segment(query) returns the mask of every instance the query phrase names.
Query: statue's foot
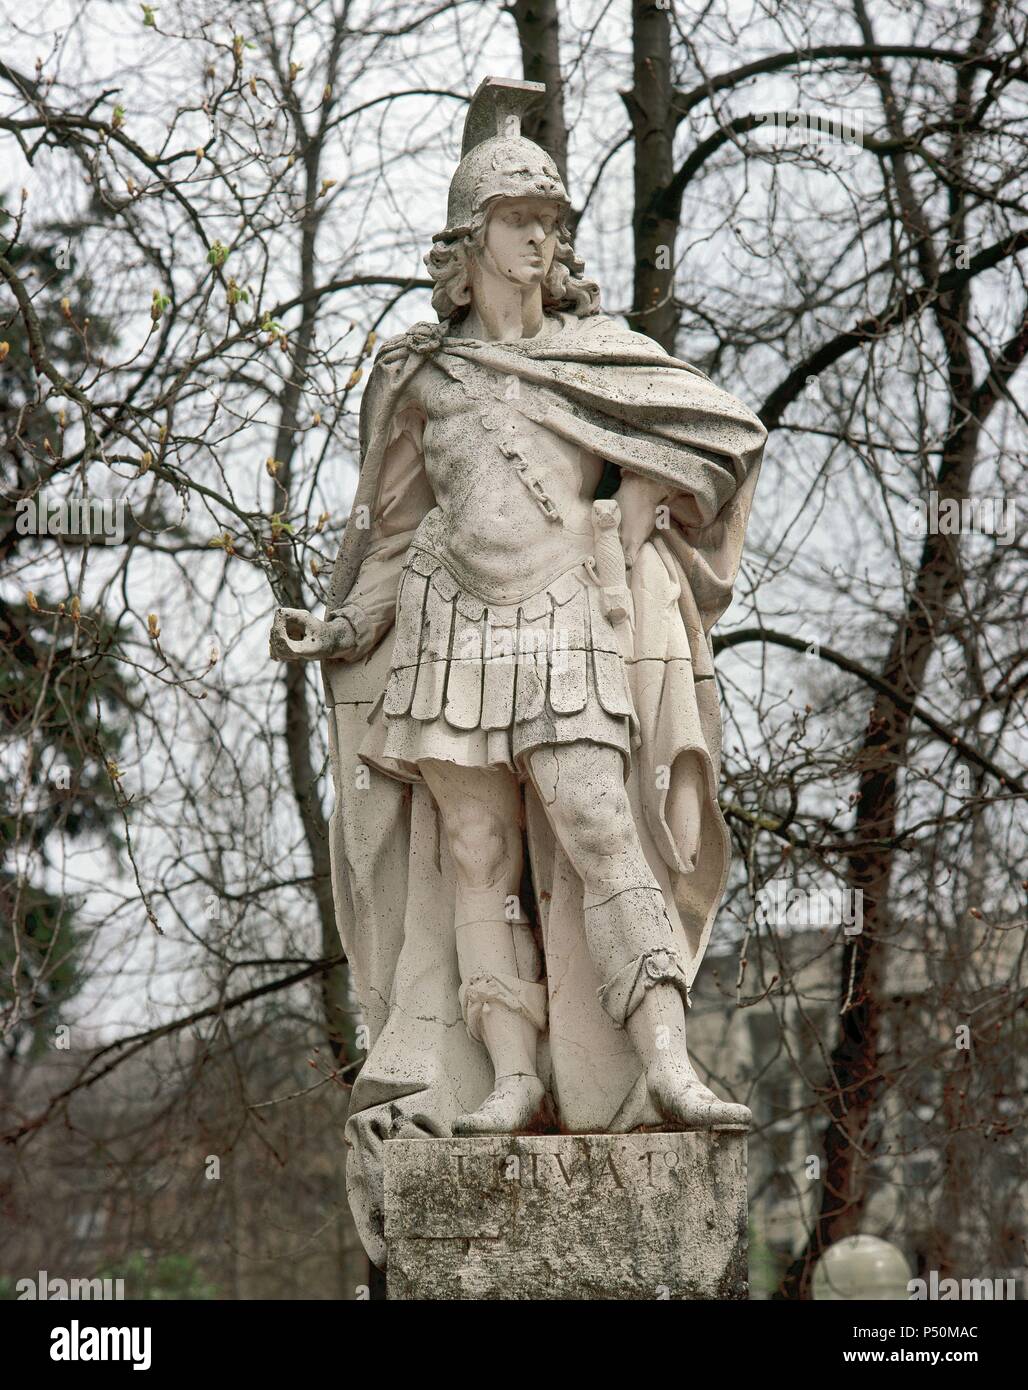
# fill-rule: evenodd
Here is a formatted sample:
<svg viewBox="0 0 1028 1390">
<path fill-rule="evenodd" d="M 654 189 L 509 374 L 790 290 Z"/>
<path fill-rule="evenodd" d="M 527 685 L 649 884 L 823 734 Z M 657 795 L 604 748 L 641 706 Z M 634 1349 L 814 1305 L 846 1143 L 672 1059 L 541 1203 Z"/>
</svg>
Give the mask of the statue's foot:
<svg viewBox="0 0 1028 1390">
<path fill-rule="evenodd" d="M 647 1083 L 653 1100 L 665 1120 L 687 1129 L 748 1128 L 752 1120 L 751 1111 L 744 1105 L 721 1100 L 690 1070 L 669 1060 L 655 1063 L 647 1069 Z"/>
<path fill-rule="evenodd" d="M 511 1134 L 521 1132 L 530 1127 L 540 1116 L 546 1090 L 537 1076 L 525 1074 L 517 1074 L 497 1079 L 497 1086 L 481 1106 L 473 1112 L 457 1116 L 451 1129 L 455 1136 L 467 1135 Z"/>
</svg>

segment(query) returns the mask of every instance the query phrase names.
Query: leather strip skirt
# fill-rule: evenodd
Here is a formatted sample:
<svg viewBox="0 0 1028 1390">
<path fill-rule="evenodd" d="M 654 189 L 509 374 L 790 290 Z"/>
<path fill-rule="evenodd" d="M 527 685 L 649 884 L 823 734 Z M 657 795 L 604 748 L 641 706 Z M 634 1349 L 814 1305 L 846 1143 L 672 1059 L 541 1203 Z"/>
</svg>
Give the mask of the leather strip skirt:
<svg viewBox="0 0 1028 1390">
<path fill-rule="evenodd" d="M 582 563 L 568 570 L 531 598 L 507 606 L 484 601 L 467 592 L 439 559 L 425 551 L 411 550 L 400 579 L 390 672 L 384 694 L 369 718 L 369 731 L 360 748 L 361 758 L 393 776 L 417 780 L 419 762 L 433 758 L 466 766 L 504 766 L 523 775 L 525 757 L 536 748 L 584 740 L 618 748 L 627 768 L 636 717 L 615 630 L 602 605 L 602 595 Z"/>
</svg>

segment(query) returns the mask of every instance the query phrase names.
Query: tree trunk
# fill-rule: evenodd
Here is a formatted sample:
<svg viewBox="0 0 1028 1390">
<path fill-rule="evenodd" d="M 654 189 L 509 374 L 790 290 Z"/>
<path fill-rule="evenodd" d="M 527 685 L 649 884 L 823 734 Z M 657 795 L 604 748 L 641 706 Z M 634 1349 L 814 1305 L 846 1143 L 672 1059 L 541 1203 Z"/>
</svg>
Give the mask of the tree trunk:
<svg viewBox="0 0 1028 1390">
<path fill-rule="evenodd" d="M 544 99 L 525 121 L 523 131 L 526 137 L 538 143 L 551 154 L 567 187 L 567 131 L 564 110 L 559 45 L 559 23 L 556 0 L 514 0 L 510 8 L 516 24 L 521 51 L 524 80 L 545 83 L 546 91 Z"/>
<path fill-rule="evenodd" d="M 633 88 L 623 96 L 631 121 L 634 150 L 634 201 L 633 228 L 635 256 L 633 306 L 628 318 L 631 328 L 648 335 L 670 352 L 674 350 L 680 315 L 674 292 L 675 249 L 679 220 L 679 206 L 667 196 L 674 177 L 673 144 L 678 118 L 673 107 L 675 93 L 672 79 L 669 12 L 648 0 L 633 0 Z"/>
<path fill-rule="evenodd" d="M 291 367 L 279 399 L 279 415 L 273 456 L 278 465 L 274 478 L 276 509 L 286 516 L 290 509 L 293 461 L 300 423 L 298 412 L 306 379 L 319 304 L 315 291 L 316 241 L 320 221 L 319 192 L 325 133 L 331 108 L 327 101 L 322 104 L 316 130 L 307 132 L 301 111 L 294 100 L 289 106 L 305 168 L 306 195 L 301 225 L 300 276 L 304 307 L 298 332 L 290 339 Z M 286 742 L 292 787 L 311 860 L 322 956 L 326 959 L 344 955 L 336 921 L 332 889 L 328 826 L 320 802 L 317 777 L 311 757 L 313 730 L 307 691 L 307 662 L 289 662 L 285 664 L 286 701 Z M 321 975 L 321 991 L 327 1037 L 336 1064 L 344 1065 L 357 1056 L 348 966 L 343 963 Z M 287 606 L 303 607 L 303 583 L 288 536 L 275 548 L 279 582 Z M 326 62 L 326 81 L 332 85 L 338 65 L 344 26 L 337 22 Z"/>
<path fill-rule="evenodd" d="M 849 884 L 863 891 L 863 933 L 847 941 L 842 961 L 840 1034 L 831 1058 L 830 1121 L 825 1140 L 825 1167 L 820 1212 L 806 1247 L 790 1269 L 782 1286 L 786 1296 L 807 1297 L 813 1264 L 828 1245 L 858 1231 L 870 1193 L 870 1154 L 867 1142 L 876 1102 L 886 1080 L 880 1066 L 880 1030 L 889 925 L 889 890 L 895 863 L 898 773 L 907 763 L 911 714 L 881 694 L 875 699 L 858 759 L 859 789 L 853 833 L 855 842 L 884 846 L 853 853 L 849 859 Z M 997 361 L 980 388 L 975 388 L 967 331 L 970 285 L 939 295 L 933 307 L 948 366 L 949 415 L 938 474 L 925 476 L 941 500 L 968 496 L 980 432 L 1003 384 L 1024 355 L 1020 335 Z M 882 676 L 911 702 L 923 692 L 927 667 L 949 619 L 949 608 L 962 580 L 958 537 L 927 534 L 917 572 L 882 669 Z M 870 60 L 894 149 L 889 154 L 904 229 L 912 244 L 925 284 L 937 284 L 941 271 L 929 228 L 910 178 L 903 146 L 905 134 L 890 77 L 880 57 Z M 947 164 L 952 180 L 947 241 L 960 245 L 965 233 L 964 207 L 958 186 L 973 73 L 970 65 L 958 74 Z M 994 4 L 987 0 L 971 51 L 983 52 L 991 34 Z M 867 44 L 875 39 L 862 0 L 855 0 L 855 13 Z"/>
</svg>

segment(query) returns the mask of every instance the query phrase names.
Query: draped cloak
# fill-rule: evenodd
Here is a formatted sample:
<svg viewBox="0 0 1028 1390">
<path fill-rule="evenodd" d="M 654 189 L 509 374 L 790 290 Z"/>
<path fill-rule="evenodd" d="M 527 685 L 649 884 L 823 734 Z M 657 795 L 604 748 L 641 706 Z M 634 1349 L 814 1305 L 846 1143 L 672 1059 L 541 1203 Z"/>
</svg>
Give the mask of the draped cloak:
<svg viewBox="0 0 1028 1390">
<path fill-rule="evenodd" d="M 722 733 L 709 633 L 730 602 L 766 432 L 754 414 L 695 368 L 606 317 L 563 315 L 559 331 L 545 338 L 500 344 L 441 335 L 446 326 L 419 325 L 390 345 L 392 366 L 376 363 L 361 403 L 361 475 L 332 578 L 327 612 L 339 610 L 355 590 L 381 508 L 396 485 L 389 468 L 390 449 L 401 433 L 405 389 L 429 352 L 444 371 L 470 361 L 503 381 L 520 378 L 512 403 L 524 416 L 620 468 L 668 486 L 667 514 L 639 553 L 630 575 L 635 614 L 628 677 L 640 728 L 626 785 L 643 848 L 665 896 L 677 946 L 690 982 L 698 969 L 727 880 L 730 838 L 717 802 Z M 393 637 L 389 632 L 356 661 L 323 661 L 336 799 L 330 825 L 332 876 L 338 926 L 370 1041 L 367 1057 L 353 1087 L 346 1128 L 348 1193 L 358 1230 L 372 1261 L 385 1267 L 381 1145 L 392 1137 L 447 1136 L 456 1114 L 477 1109 L 493 1085 L 490 1059 L 462 1022 L 454 926 L 454 872 L 434 802 L 423 782 L 403 783 L 361 764 L 356 754 L 388 674 Z M 549 995 L 549 1026 L 540 1043 L 540 1074 L 557 1103 L 561 1126 L 569 1132 L 623 1132 L 643 1124 L 659 1125 L 632 1044 L 599 1005 L 599 981 L 585 945 L 581 882 L 555 840 L 534 789 L 525 786 L 526 841 Z M 414 529 L 375 543 L 375 571 L 399 575 Z M 698 852 L 685 860 L 686 812 L 700 805 Z M 412 494 L 424 502 L 418 521 L 435 503 L 422 466 Z"/>
</svg>

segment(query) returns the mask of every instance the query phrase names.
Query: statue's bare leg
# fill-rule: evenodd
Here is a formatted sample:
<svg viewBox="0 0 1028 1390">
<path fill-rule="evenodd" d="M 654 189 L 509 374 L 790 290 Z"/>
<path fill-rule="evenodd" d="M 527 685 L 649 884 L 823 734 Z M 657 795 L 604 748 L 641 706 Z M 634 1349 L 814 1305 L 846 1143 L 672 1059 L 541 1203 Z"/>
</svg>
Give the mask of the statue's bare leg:
<svg viewBox="0 0 1028 1390">
<path fill-rule="evenodd" d="M 496 1087 L 480 1108 L 455 1120 L 453 1128 L 455 1134 L 515 1133 L 531 1125 L 539 1114 L 545 1090 L 537 1075 L 536 1048 L 539 1029 L 545 1020 L 545 986 L 539 983 L 541 964 L 530 925 L 520 907 L 519 895 L 522 869 L 521 794 L 516 777 L 505 768 L 468 768 L 436 760 L 422 762 L 421 770 L 440 811 L 455 869 L 456 887 L 455 925 L 463 1014 L 470 1033 L 485 1045 L 494 1069 Z"/>
<path fill-rule="evenodd" d="M 602 987 L 599 995 L 608 1013 L 627 1031 L 643 1065 L 650 1094 L 666 1121 L 691 1128 L 749 1124 L 751 1116 L 746 1106 L 722 1101 L 699 1080 L 689 1058 L 686 1043 L 687 988 L 683 965 L 677 955 L 663 895 L 644 854 L 624 784 L 621 754 L 617 750 L 586 742 L 537 749 L 529 758 L 530 771 L 556 836 L 583 883 L 587 941 Z"/>
</svg>

